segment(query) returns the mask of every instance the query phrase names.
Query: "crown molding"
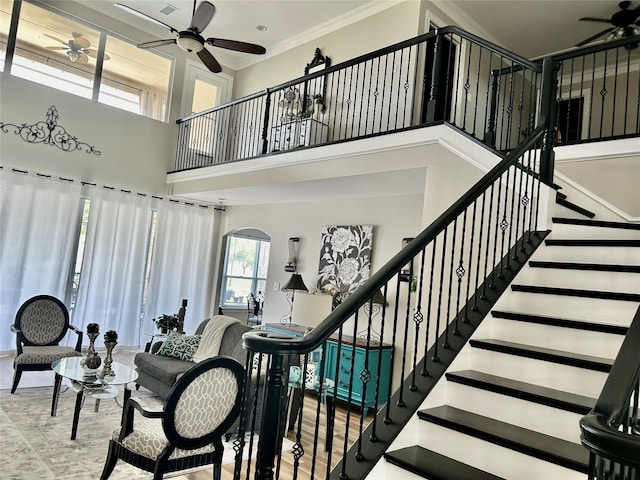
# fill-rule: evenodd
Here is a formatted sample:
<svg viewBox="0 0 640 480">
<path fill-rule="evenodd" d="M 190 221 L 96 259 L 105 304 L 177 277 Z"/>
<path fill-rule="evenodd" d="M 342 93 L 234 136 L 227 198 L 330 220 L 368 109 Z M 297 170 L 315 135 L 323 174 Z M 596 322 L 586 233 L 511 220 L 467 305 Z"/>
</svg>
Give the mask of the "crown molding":
<svg viewBox="0 0 640 480">
<path fill-rule="evenodd" d="M 228 57 L 229 61 L 225 66 L 237 70 L 239 70 L 261 62 L 267 59 L 286 52 L 292 49 L 355 23 L 380 12 L 409 0 L 373 0 L 364 5 L 306 31 L 303 33 L 289 38 L 272 46 L 269 50 L 266 55 L 258 57 L 252 56 L 245 56 L 235 59 Z"/>
</svg>

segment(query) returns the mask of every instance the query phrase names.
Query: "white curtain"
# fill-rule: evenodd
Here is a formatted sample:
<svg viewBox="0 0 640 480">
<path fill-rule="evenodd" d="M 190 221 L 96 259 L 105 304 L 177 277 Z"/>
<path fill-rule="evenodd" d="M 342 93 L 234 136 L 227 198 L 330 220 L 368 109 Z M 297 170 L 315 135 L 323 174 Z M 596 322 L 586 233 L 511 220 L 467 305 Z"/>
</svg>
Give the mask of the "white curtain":
<svg viewBox="0 0 640 480">
<path fill-rule="evenodd" d="M 80 211 L 80 184 L 55 180 L 1 170 L 0 175 L 0 332 L 0 351 L 15 349 L 15 337 L 9 333 L 9 328 L 20 305 L 30 297 L 42 294 L 52 295 L 64 301 L 70 267 L 75 249 L 76 229 Z"/>
<path fill-rule="evenodd" d="M 90 196 L 90 209 L 85 248 L 77 304 L 74 315 L 74 323 L 84 329 L 88 323 L 99 323 L 101 333 L 111 329 L 118 333 L 118 343 L 122 346 L 139 346 L 141 309 L 147 248 L 149 239 L 151 212 L 151 200 L 147 197 L 134 194 L 128 194 L 103 188 L 94 188 Z M 96 341 L 97 346 L 103 345 L 101 334 Z"/>
<path fill-rule="evenodd" d="M 212 208 L 204 208 L 164 200 L 158 206 L 157 231 L 144 316 L 144 332 L 151 332 L 157 330 L 151 320 L 159 315 L 176 313 L 183 299 L 188 299 L 188 304 L 185 319 L 185 332 L 192 333 L 200 322 L 210 314 L 215 250 L 217 245 L 220 217 L 219 213 Z"/>
</svg>

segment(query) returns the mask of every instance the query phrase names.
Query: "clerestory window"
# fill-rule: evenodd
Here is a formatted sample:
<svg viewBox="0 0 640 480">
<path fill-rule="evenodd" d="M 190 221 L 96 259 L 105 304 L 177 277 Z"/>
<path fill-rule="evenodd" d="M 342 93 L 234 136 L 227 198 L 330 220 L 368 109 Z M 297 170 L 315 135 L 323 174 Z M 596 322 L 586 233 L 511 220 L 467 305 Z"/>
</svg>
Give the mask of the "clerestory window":
<svg viewBox="0 0 640 480">
<path fill-rule="evenodd" d="M 12 75 L 64 91 L 68 93 L 162 121 L 168 121 L 169 94 L 173 72 L 173 60 L 153 51 L 139 49 L 132 43 L 80 20 L 69 18 L 61 13 L 24 1 L 19 2 L 19 16 L 17 20 L 12 18 L 13 1 L 0 0 L 0 67 Z M 14 52 L 7 52 L 12 47 L 10 22 L 17 22 Z"/>
</svg>

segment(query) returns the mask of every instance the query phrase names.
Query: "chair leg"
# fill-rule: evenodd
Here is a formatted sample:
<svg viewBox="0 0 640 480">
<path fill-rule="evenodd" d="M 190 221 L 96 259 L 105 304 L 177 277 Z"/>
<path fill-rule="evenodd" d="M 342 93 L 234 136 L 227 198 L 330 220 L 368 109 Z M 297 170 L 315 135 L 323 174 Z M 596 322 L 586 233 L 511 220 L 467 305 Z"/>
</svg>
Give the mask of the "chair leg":
<svg viewBox="0 0 640 480">
<path fill-rule="evenodd" d="M 118 458 L 115 452 L 115 445 L 112 439 L 109 443 L 109 447 L 108 454 L 103 471 L 101 475 L 100 480 L 107 480 L 113 471 L 118 460 Z"/>
<path fill-rule="evenodd" d="M 17 366 L 16 365 L 14 373 L 14 377 L 12 387 L 10 393 L 13 394 L 16 390 L 22 374 L 22 370 L 21 367 Z"/>
</svg>

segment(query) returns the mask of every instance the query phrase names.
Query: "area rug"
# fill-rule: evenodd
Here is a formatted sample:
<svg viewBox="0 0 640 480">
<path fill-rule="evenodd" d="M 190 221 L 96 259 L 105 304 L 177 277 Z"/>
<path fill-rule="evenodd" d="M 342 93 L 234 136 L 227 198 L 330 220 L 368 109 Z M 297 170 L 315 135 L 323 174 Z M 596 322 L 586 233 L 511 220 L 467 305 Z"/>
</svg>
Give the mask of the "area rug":
<svg viewBox="0 0 640 480">
<path fill-rule="evenodd" d="M 70 440 L 72 421 L 76 395 L 71 391 L 61 392 L 56 417 L 50 417 L 52 387 L 32 388 L 19 388 L 13 396 L 6 390 L 0 390 L 0 480 L 40 480 L 61 479 L 88 480 L 99 479 L 106 459 L 109 439 L 112 433 L 120 424 L 122 410 L 113 399 L 102 400 L 98 412 L 94 412 L 94 401 L 87 398 L 80 414 L 76 440 Z M 152 478 L 151 474 L 131 466 L 119 460 L 109 480 L 148 480 Z M 132 391 L 132 397 L 138 398 L 151 408 L 161 407 L 157 397 L 145 390 Z M 225 444 L 224 463 L 233 463 L 234 451 L 230 442 Z M 165 479 L 180 475 L 185 471 L 165 475 Z M 285 439 L 284 451 L 291 448 L 290 442 Z M 121 393 L 117 400 L 123 399 Z"/>
</svg>

